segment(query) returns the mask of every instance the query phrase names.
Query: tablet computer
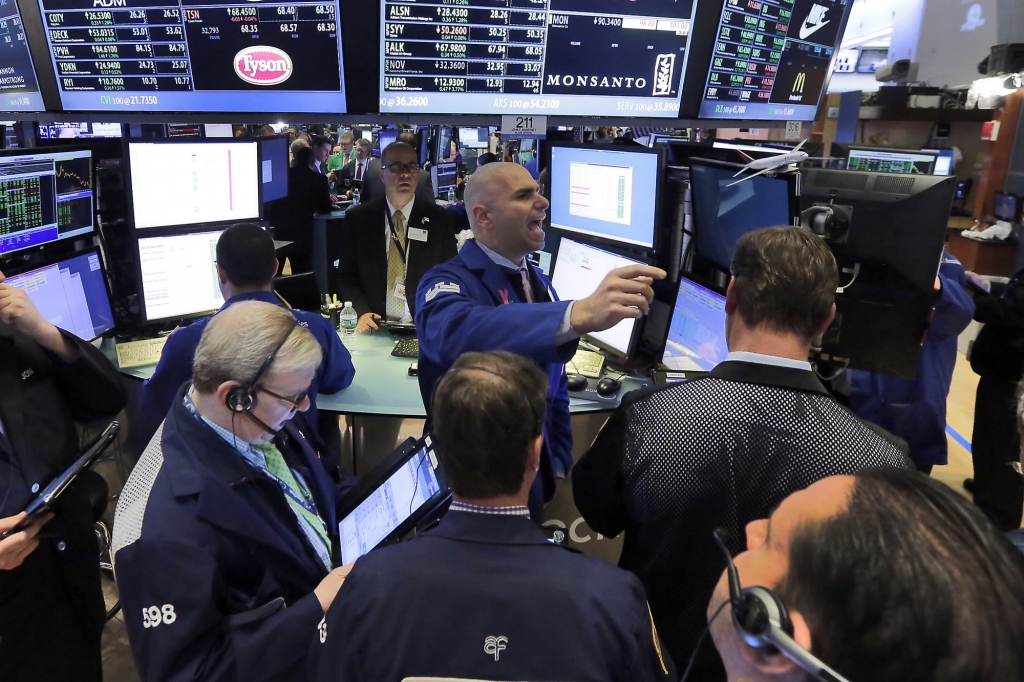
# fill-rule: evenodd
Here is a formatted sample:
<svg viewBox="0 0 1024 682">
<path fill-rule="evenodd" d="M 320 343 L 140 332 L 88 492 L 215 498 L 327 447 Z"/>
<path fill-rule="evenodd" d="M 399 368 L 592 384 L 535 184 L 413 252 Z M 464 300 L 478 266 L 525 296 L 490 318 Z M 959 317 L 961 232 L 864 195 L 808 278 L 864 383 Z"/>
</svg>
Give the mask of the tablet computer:
<svg viewBox="0 0 1024 682">
<path fill-rule="evenodd" d="M 40 516 L 52 511 L 62 495 L 69 487 L 79 474 L 89 468 L 103 453 L 113 441 L 119 431 L 120 427 L 118 421 L 113 421 L 95 438 L 83 448 L 80 455 L 72 465 L 58 476 L 30 502 L 24 511 L 27 515 L 21 522 L 4 534 L 0 535 L 0 539 L 20 532 L 30 525 Z"/>
<path fill-rule="evenodd" d="M 348 564 L 375 548 L 398 540 L 431 515 L 441 511 L 450 494 L 430 435 L 416 441 L 410 438 L 370 472 L 343 498 L 338 518 L 340 558 L 342 565 Z"/>
</svg>

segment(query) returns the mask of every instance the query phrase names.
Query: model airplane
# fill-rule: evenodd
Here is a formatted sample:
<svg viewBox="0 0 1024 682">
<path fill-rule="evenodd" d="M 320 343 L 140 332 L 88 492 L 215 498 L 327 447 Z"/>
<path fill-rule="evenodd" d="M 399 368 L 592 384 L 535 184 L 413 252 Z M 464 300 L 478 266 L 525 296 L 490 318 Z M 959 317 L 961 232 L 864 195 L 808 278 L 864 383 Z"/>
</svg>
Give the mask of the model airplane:
<svg viewBox="0 0 1024 682">
<path fill-rule="evenodd" d="M 810 159 L 807 153 L 800 150 L 808 140 L 804 139 L 791 151 L 760 159 L 753 159 L 747 155 L 739 152 L 749 163 L 736 173 L 733 177 L 737 177 L 749 170 L 755 170 L 759 172 L 748 175 L 726 186 L 731 187 L 757 176 L 768 172 Z"/>
</svg>

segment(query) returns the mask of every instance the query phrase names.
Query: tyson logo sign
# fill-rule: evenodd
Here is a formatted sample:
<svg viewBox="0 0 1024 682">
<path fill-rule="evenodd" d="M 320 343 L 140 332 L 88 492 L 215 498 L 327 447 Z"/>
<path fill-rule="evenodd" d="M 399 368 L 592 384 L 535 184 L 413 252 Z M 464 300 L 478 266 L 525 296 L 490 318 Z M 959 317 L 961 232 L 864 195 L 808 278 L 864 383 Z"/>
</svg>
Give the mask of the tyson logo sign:
<svg viewBox="0 0 1024 682">
<path fill-rule="evenodd" d="M 289 55 L 282 50 L 269 46 L 252 46 L 239 51 L 234 58 L 234 69 L 239 78 L 248 83 L 256 85 L 276 85 L 289 79 L 293 72 L 293 64 Z"/>
</svg>

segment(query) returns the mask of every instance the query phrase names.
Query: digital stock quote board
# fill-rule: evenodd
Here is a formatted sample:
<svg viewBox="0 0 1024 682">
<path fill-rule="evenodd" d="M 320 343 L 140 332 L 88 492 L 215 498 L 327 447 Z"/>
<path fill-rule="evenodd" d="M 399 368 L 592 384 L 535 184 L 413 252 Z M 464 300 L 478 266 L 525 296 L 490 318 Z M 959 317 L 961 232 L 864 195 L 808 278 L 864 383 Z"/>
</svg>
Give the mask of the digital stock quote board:
<svg viewBox="0 0 1024 682">
<path fill-rule="evenodd" d="M 125 111 L 322 112 L 345 113 L 340 16 L 337 0 L 314 2 L 283 2 L 279 0 L 250 0 L 227 2 L 212 0 L 39 0 L 63 107 L 68 110 Z"/>
<path fill-rule="evenodd" d="M 695 0 L 467 0 L 457 3 L 434 0 L 381 0 L 381 112 L 466 113 L 488 114 L 530 112 L 567 115 L 677 117 Z"/>
<path fill-rule="evenodd" d="M 0 0 L 0 112 L 29 112 L 44 111 L 45 107 L 39 89 L 20 14 L 15 0 Z"/>
</svg>

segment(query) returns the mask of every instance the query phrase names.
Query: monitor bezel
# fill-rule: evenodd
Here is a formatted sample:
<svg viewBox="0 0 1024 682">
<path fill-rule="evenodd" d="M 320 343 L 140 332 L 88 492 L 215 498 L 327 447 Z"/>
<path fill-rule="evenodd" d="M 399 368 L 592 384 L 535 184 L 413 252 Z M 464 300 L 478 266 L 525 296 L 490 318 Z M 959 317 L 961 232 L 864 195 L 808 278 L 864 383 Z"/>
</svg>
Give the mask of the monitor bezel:
<svg viewBox="0 0 1024 682">
<path fill-rule="evenodd" d="M 560 148 L 592 150 L 609 153 L 633 153 L 657 156 L 657 162 L 654 195 L 654 221 L 650 246 L 599 235 L 550 223 L 551 229 L 564 236 L 575 235 L 577 241 L 581 238 L 601 246 L 642 252 L 647 255 L 659 253 L 664 212 L 664 190 L 666 171 L 666 160 L 667 150 L 661 147 L 651 148 L 640 146 L 614 146 L 558 141 L 547 144 L 545 152 L 550 175 L 548 192 L 551 202 L 554 197 L 554 177 L 552 157 L 554 150 Z"/>
<path fill-rule="evenodd" d="M 190 312 L 183 315 L 176 315 L 157 317 L 150 317 L 146 300 L 141 262 L 140 240 L 147 239 L 175 237 L 216 232 L 223 233 L 227 226 L 215 229 L 183 229 L 169 230 L 163 229 L 140 233 L 135 232 L 134 246 L 135 264 L 140 320 L 145 324 L 170 320 L 186 320 L 200 318 L 217 312 L 218 308 Z"/>
</svg>

